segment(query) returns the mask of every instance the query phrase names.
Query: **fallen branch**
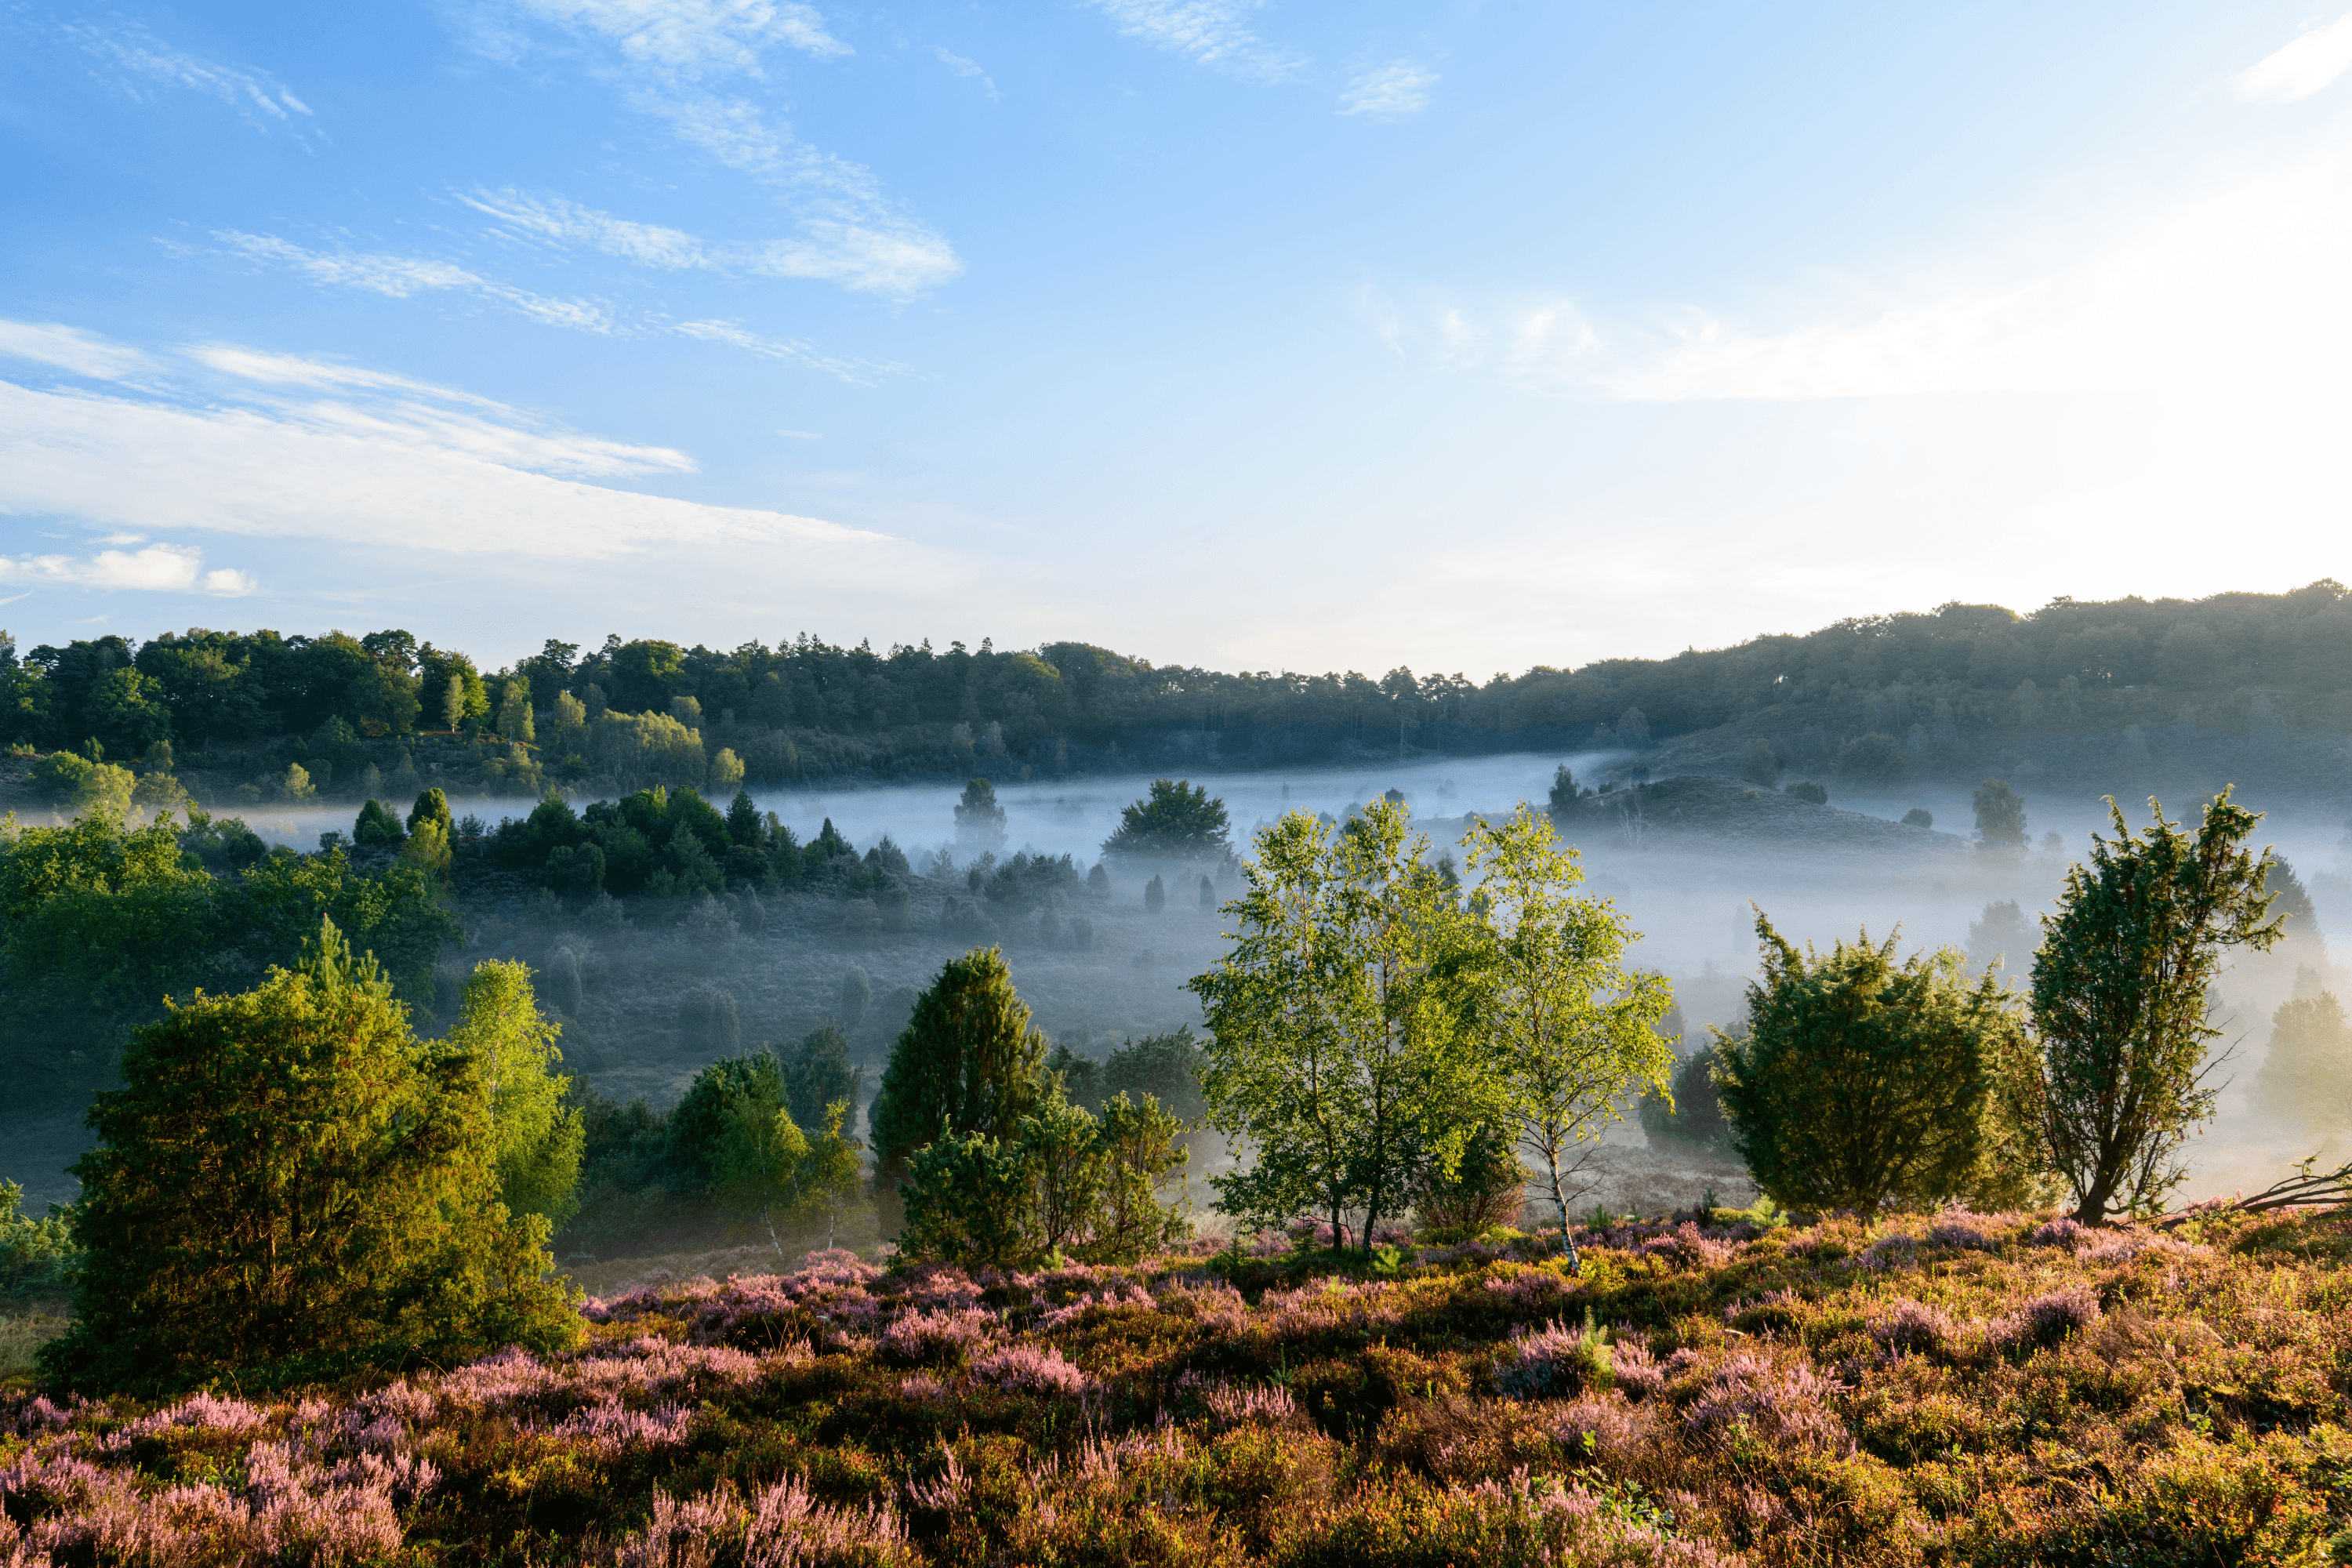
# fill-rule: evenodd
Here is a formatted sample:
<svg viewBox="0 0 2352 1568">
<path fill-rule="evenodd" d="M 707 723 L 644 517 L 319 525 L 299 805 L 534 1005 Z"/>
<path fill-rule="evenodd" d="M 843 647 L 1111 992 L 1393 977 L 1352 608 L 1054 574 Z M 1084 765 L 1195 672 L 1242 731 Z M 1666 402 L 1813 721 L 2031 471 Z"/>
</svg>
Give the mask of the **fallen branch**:
<svg viewBox="0 0 2352 1568">
<path fill-rule="evenodd" d="M 2352 1162 L 2324 1173 L 2315 1171 L 2317 1153 L 2296 1163 L 2295 1173 L 2251 1196 L 2242 1194 L 2231 1199 L 2211 1199 L 2196 1204 L 2156 1222 L 2159 1227 L 2168 1227 L 2187 1221 L 2223 1213 L 2255 1214 L 2289 1208 L 2332 1206 L 2352 1202 Z"/>
</svg>

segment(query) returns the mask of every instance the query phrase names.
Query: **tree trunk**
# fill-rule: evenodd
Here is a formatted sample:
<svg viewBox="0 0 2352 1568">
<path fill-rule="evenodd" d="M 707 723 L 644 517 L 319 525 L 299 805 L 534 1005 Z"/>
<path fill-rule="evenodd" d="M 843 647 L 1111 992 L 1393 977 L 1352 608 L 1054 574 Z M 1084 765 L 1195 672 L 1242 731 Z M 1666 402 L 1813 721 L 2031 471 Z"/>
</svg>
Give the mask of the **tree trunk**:
<svg viewBox="0 0 2352 1568">
<path fill-rule="evenodd" d="M 1551 1194 L 1559 1215 L 1564 1257 L 1570 1275 L 1580 1274 L 1580 1257 L 1573 1242 L 1570 1216 L 1566 1205 L 1556 1153 L 1547 1150 L 1546 1162 Z"/>
</svg>

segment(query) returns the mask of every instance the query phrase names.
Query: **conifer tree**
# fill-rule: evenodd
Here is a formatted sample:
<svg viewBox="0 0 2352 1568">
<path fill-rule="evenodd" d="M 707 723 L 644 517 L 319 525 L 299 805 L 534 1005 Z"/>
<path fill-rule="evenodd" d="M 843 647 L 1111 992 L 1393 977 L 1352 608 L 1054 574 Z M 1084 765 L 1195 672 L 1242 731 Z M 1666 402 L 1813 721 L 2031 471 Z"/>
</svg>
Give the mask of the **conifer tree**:
<svg viewBox="0 0 2352 1568">
<path fill-rule="evenodd" d="M 122 1062 L 123 1089 L 100 1094 L 90 1118 L 100 1143 L 73 1168 L 83 1184 L 76 1233 L 85 1250 L 73 1329 L 43 1350 L 45 1369 L 76 1386 L 154 1393 L 229 1380 L 248 1387 L 452 1362 L 515 1342 L 545 1352 L 577 1342 L 580 1322 L 551 1271 L 543 1216 L 511 1217 L 499 1200 L 492 1097 L 477 1058 L 464 1050 L 418 1041 L 372 956 L 355 960 L 331 923 L 326 921 L 296 970 L 274 969 L 256 990 L 195 1000 L 137 1034 Z"/>
<path fill-rule="evenodd" d="M 355 844 L 371 847 L 396 848 L 405 837 L 399 817 L 378 800 L 372 798 L 365 802 L 355 821 L 352 837 Z"/>
<path fill-rule="evenodd" d="M 896 1186 L 913 1152 L 950 1133 L 1007 1138 L 1046 1095 L 1045 1041 L 1018 996 L 1000 950 L 978 948 L 947 963 L 934 984 L 917 999 L 909 1023 L 896 1043 L 868 1116 L 878 1186 Z"/>
<path fill-rule="evenodd" d="M 413 836 L 423 824 L 431 823 L 440 828 L 446 841 L 454 840 L 455 835 L 453 819 L 445 792 L 439 786 L 424 790 L 418 795 L 406 820 L 406 828 Z"/>
<path fill-rule="evenodd" d="M 2032 1014 L 2042 1053 L 2043 1110 L 2051 1157 L 2075 1194 L 2077 1222 L 2098 1225 L 2113 1213 L 2149 1211 L 2186 1176 L 2174 1156 L 2193 1124 L 2210 1115 L 2216 1091 L 2205 1082 L 2204 1047 L 2221 1032 L 2206 1023 L 2207 993 L 2228 945 L 2266 950 L 2281 938 L 2282 923 L 2270 917 L 2263 862 L 2244 847 L 2260 816 L 2235 805 L 2228 788 L 2209 804 L 2193 836 L 2166 820 L 2151 800 L 2153 822 L 2136 836 L 2110 797 L 2115 838 L 2094 837 L 2088 864 L 2072 867 L 2057 913 L 2046 918 L 2032 978 Z"/>
</svg>

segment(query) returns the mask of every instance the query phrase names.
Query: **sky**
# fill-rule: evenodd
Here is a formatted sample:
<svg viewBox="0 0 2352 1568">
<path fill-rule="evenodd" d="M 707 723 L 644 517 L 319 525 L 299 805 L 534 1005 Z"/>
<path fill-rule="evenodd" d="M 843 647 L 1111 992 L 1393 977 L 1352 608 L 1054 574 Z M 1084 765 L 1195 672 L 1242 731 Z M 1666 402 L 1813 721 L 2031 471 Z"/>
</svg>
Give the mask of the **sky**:
<svg viewBox="0 0 2352 1568">
<path fill-rule="evenodd" d="M 2282 590 L 2352 573 L 2352 16 L 2263 0 L 1956 5 L 1075 0 L 850 6 L 772 0 L 387 0 L 363 6 L 201 1 L 108 6 L 0 0 L 0 621 L 22 645 L 205 626 L 315 633 L 398 626 L 498 666 L 556 638 L 907 643 L 1090 641 L 1166 664 L 1490 674 L 1679 650 L 1937 604 Z"/>
</svg>

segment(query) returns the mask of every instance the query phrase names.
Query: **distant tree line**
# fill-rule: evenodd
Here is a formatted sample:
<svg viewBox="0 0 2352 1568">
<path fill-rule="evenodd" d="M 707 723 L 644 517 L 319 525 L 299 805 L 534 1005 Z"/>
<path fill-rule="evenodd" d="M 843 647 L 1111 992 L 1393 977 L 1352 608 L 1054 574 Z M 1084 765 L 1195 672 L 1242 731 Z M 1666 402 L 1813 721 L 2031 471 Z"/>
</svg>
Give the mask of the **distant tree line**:
<svg viewBox="0 0 2352 1568">
<path fill-rule="evenodd" d="M 2331 580 L 2282 595 L 2226 594 L 2201 600 L 2056 601 L 2032 614 L 1954 603 L 1926 613 L 1850 618 L 1806 635 L 1763 636 L 1727 648 L 1493 676 L 1221 671 L 1152 662 L 1076 641 L 1014 650 L 831 645 L 809 637 L 723 650 L 613 636 L 594 649 L 551 639 L 539 653 L 495 672 L 398 629 L 315 637 L 189 629 L 137 644 L 117 636 L 18 650 L 0 634 L 0 743 L 124 761 L 171 746 L 187 765 L 265 752 L 273 768 L 328 763 L 346 795 L 367 766 L 390 777 L 426 736 L 477 748 L 475 764 L 518 772 L 527 785 L 574 778 L 714 789 L 853 773 L 950 776 L 981 769 L 1054 772 L 1195 757 L 1270 764 L 1377 749 L 1463 754 L 1538 745 L 1643 746 L 1759 714 L 1777 715 L 1808 765 L 1869 776 L 1910 765 L 1898 750 L 1958 752 L 1970 735 L 2177 718 L 2183 694 L 2214 705 L 2218 718 L 2344 719 L 2344 668 L 2352 666 L 2352 595 Z"/>
</svg>

